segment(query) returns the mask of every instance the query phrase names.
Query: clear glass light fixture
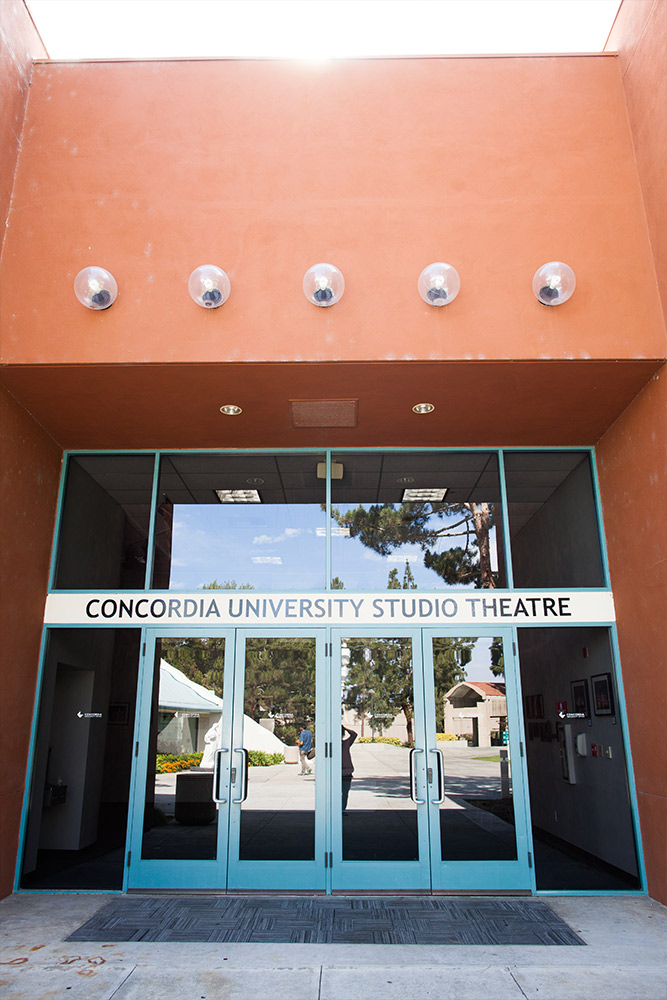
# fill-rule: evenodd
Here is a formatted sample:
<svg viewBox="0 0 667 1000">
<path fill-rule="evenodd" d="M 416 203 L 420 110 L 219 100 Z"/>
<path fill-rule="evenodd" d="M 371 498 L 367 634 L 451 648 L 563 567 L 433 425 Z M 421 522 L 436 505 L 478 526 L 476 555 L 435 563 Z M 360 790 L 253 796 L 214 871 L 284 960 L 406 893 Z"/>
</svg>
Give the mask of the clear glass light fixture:
<svg viewBox="0 0 667 1000">
<path fill-rule="evenodd" d="M 418 280 L 418 290 L 421 297 L 427 304 L 438 307 L 448 304 L 456 297 L 460 289 L 460 277 L 455 268 L 445 262 L 435 262 L 426 267 L 421 273 Z"/>
<path fill-rule="evenodd" d="M 188 290 L 194 302 L 200 306 L 208 309 L 217 308 L 223 304 L 229 296 L 231 289 L 230 281 L 226 273 L 220 268 L 214 265 L 208 264 L 197 267 L 191 274 L 188 280 Z"/>
<path fill-rule="evenodd" d="M 343 294 L 345 286 L 343 275 L 339 269 L 329 263 L 319 263 L 308 269 L 303 280 L 303 291 L 308 300 L 318 307 L 330 307 L 339 301 Z"/>
<path fill-rule="evenodd" d="M 222 414 L 227 415 L 233 416 L 240 415 L 243 411 L 241 407 L 236 404 L 223 404 L 219 409 Z"/>
<path fill-rule="evenodd" d="M 429 414 L 435 410 L 435 405 L 429 402 L 421 402 L 416 404 L 412 406 L 412 411 L 417 414 Z"/>
<path fill-rule="evenodd" d="M 561 261 L 552 261 L 539 268 L 533 277 L 532 284 L 533 291 L 539 302 L 548 306 L 560 305 L 567 301 L 574 292 L 576 284 L 576 277 L 571 267 Z"/>
<path fill-rule="evenodd" d="M 79 271 L 74 280 L 74 288 L 77 299 L 86 307 L 93 310 L 104 310 L 109 308 L 115 301 L 118 291 L 116 280 L 110 272 L 100 266 L 88 266 Z"/>
</svg>

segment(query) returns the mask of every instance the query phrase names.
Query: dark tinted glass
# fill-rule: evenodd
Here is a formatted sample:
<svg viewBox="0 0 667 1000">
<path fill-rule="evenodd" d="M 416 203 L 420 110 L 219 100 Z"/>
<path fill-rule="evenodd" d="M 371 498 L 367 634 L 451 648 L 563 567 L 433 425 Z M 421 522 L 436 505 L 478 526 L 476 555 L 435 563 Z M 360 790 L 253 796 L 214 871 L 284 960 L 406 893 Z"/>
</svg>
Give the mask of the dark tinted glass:
<svg viewBox="0 0 667 1000">
<path fill-rule="evenodd" d="M 604 577 L 589 452 L 545 451 L 505 453 L 505 465 L 514 581 L 515 587 L 604 587 Z"/>
<path fill-rule="evenodd" d="M 154 465 L 154 455 L 86 455 L 69 458 L 59 538 L 55 587 L 65 589 L 140 589 L 144 587 Z"/>
</svg>

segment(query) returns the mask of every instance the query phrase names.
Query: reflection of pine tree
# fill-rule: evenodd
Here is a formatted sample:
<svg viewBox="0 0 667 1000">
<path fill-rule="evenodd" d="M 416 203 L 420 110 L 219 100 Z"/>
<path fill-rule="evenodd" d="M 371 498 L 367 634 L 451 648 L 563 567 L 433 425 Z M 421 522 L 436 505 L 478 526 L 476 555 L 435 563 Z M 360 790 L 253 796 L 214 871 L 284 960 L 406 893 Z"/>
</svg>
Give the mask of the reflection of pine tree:
<svg viewBox="0 0 667 1000">
<path fill-rule="evenodd" d="M 420 501 L 397 504 L 374 504 L 367 507 L 363 505 L 344 513 L 332 508 L 332 516 L 339 525 L 349 530 L 349 537 L 356 537 L 365 546 L 385 556 L 405 544 L 416 544 L 423 550 L 425 567 L 432 570 L 450 585 L 473 585 L 479 588 L 495 588 L 498 575 L 491 570 L 490 532 L 494 525 L 495 506 L 487 502 L 454 504 Z M 465 538 L 464 544 L 438 551 L 439 541 L 456 537 Z"/>
<path fill-rule="evenodd" d="M 434 680 L 436 717 L 436 730 L 440 732 L 444 731 L 444 696 L 454 685 L 466 677 L 465 666 L 470 662 L 476 639 L 468 637 L 434 637 L 433 643 Z"/>
<path fill-rule="evenodd" d="M 201 638 L 197 637 L 177 638 L 164 638 L 160 639 L 160 655 L 169 664 L 182 672 L 186 677 L 214 692 L 217 696 L 222 697 L 223 691 L 225 651 L 225 638 Z"/>
<path fill-rule="evenodd" d="M 303 725 L 308 724 L 312 727 L 315 720 L 315 669 L 316 665 L 315 640 L 311 638 L 247 638 L 246 646 L 244 712 L 257 721 L 261 718 L 269 716 L 280 716 L 279 723 Z"/>
<path fill-rule="evenodd" d="M 408 742 L 413 745 L 413 725 L 414 707 L 411 639 L 407 638 L 348 638 L 346 642 L 349 650 L 349 662 L 343 695 L 343 702 L 347 708 L 353 709 L 359 719 L 371 712 L 375 718 L 372 730 L 381 734 L 384 729 L 389 727 L 397 715 L 402 711 L 406 718 Z M 377 718 L 386 714 L 389 718 Z"/>
</svg>

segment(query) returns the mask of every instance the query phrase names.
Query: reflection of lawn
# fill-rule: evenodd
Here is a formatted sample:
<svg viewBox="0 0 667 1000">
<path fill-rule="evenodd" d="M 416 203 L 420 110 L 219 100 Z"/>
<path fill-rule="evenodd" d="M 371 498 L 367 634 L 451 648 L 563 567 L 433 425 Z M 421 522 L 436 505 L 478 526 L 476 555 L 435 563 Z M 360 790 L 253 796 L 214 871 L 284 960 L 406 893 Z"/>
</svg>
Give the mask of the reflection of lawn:
<svg viewBox="0 0 667 1000">
<path fill-rule="evenodd" d="M 479 756 L 472 759 L 476 760 L 492 762 L 500 762 L 501 759 L 500 756 Z"/>
</svg>

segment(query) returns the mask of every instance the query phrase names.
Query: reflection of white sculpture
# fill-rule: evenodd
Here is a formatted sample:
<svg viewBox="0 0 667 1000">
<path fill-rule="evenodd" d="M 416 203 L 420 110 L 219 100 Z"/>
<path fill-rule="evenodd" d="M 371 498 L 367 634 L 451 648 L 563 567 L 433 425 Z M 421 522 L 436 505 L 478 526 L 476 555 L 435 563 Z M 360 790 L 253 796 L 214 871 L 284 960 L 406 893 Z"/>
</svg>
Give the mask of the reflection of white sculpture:
<svg viewBox="0 0 667 1000">
<path fill-rule="evenodd" d="M 214 766 L 215 753 L 219 745 L 220 729 L 220 720 L 205 733 L 205 747 L 200 765 L 200 769 L 208 769 L 212 770 Z"/>
</svg>

